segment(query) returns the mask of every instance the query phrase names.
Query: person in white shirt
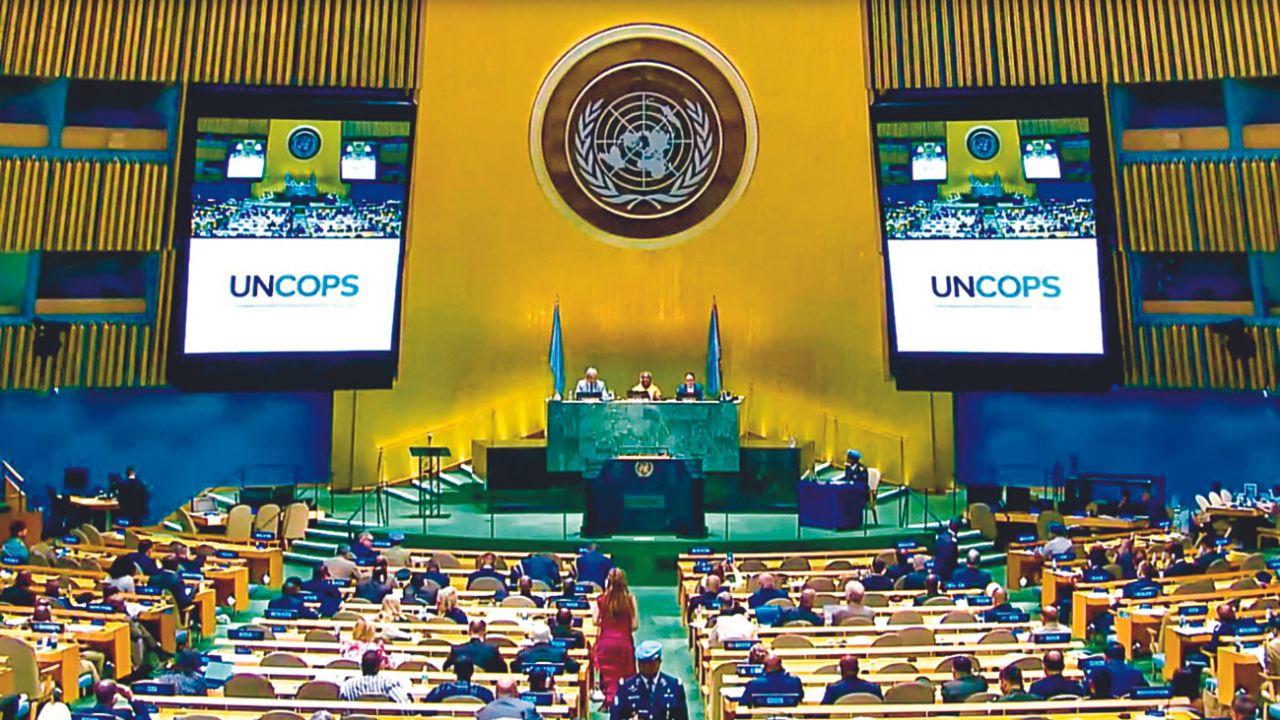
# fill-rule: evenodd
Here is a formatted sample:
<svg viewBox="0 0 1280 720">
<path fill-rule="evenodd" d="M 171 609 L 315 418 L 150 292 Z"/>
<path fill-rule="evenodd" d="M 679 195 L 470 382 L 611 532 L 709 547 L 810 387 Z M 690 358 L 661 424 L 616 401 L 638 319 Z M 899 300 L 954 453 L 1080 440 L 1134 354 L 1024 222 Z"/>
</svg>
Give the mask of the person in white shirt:
<svg viewBox="0 0 1280 720">
<path fill-rule="evenodd" d="M 737 606 L 730 593 L 725 592 L 720 595 L 721 613 L 715 618 L 715 624 L 710 633 L 710 638 L 713 645 L 736 640 L 753 640 L 757 637 L 758 627 L 748 613 L 744 612 Z"/>
<path fill-rule="evenodd" d="M 1040 553 L 1041 557 L 1045 559 L 1051 559 L 1059 555 L 1073 551 L 1073 542 L 1067 535 L 1066 527 L 1061 523 L 1054 523 L 1050 524 L 1048 529 L 1051 537 L 1043 546 Z"/>
<path fill-rule="evenodd" d="M 366 695 L 384 695 L 392 702 L 399 704 L 409 704 L 409 696 L 405 679 L 380 675 L 385 656 L 380 649 L 370 649 L 365 651 L 361 659 L 361 676 L 350 678 L 340 687 L 340 698 L 345 701 L 355 701 Z"/>
</svg>

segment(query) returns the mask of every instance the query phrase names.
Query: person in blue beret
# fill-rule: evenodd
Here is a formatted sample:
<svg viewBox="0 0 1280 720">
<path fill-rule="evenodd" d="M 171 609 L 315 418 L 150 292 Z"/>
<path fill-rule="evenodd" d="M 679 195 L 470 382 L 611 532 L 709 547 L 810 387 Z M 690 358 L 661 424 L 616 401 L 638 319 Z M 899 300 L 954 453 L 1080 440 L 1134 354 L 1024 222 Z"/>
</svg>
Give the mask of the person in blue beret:
<svg viewBox="0 0 1280 720">
<path fill-rule="evenodd" d="M 627 720 L 631 718 L 643 718 L 647 720 L 688 720 L 688 713 L 685 689 L 680 681 L 671 675 L 660 672 L 662 656 L 662 644 L 651 640 L 640 643 L 635 650 L 638 673 L 621 681 L 610 708 L 610 720 Z"/>
</svg>

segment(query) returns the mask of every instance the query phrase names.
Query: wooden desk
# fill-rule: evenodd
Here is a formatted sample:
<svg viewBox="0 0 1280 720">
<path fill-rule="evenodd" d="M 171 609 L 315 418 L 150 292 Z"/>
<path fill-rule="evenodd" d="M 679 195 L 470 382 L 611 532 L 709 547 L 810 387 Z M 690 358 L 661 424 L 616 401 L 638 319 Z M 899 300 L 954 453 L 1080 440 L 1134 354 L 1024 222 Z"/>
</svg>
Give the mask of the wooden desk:
<svg viewBox="0 0 1280 720">
<path fill-rule="evenodd" d="M 254 718 L 275 709 L 296 712 L 306 717 L 320 710 L 342 715 L 355 714 L 379 716 L 474 717 L 478 705 L 466 703 L 412 703 L 403 705 L 387 701 L 364 701 L 276 699 L 176 696 L 158 696 L 138 694 L 135 699 L 158 706 L 161 717 L 190 714 L 191 710 L 214 710 L 224 720 L 228 719 L 224 711 L 252 713 Z M 565 718 L 573 716 L 574 708 L 566 704 L 538 707 L 538 714 L 545 717 Z"/>
<path fill-rule="evenodd" d="M 1109 609 L 1114 600 L 1118 608 L 1132 608 L 1142 605 L 1161 607 L 1183 604 L 1208 604 L 1211 618 L 1215 607 L 1223 602 L 1271 597 L 1280 597 L 1280 585 L 1272 585 L 1246 590 L 1231 590 L 1223 589 L 1210 593 L 1201 593 L 1178 595 L 1164 595 L 1148 599 L 1130 599 L 1114 596 L 1110 593 L 1078 590 L 1072 594 L 1072 616 L 1071 629 L 1074 637 L 1087 637 L 1087 625 L 1096 615 Z"/>
<path fill-rule="evenodd" d="M 103 523 L 100 529 L 106 530 L 112 527 L 112 514 L 119 509 L 119 502 L 117 498 L 89 496 L 69 495 L 63 498 L 73 507 L 95 516 L 100 514 L 103 518 Z"/>
<path fill-rule="evenodd" d="M 233 552 L 246 563 L 249 571 L 249 582 L 265 585 L 272 589 L 279 589 L 283 583 L 283 551 L 277 540 L 269 543 L 234 542 L 208 535 L 161 532 L 148 530 L 133 530 L 139 538 L 151 539 L 158 545 L 177 542 L 193 547 L 207 544 L 216 551 L 224 550 Z M 124 548 L 124 536 L 118 532 L 102 534 L 108 549 L 117 550 Z"/>
<path fill-rule="evenodd" d="M 778 717 L 824 717 L 846 719 L 862 717 L 885 718 L 920 718 L 940 716 L 991 715 L 1009 717 L 1031 717 L 1056 719 L 1115 720 L 1123 713 L 1132 716 L 1149 709 L 1162 708 L 1173 705 L 1169 699 L 1151 700 L 1131 700 L 1127 699 L 1099 700 L 1086 699 L 1068 703 L 1047 701 L 1019 702 L 910 704 L 840 705 L 802 705 L 790 708 L 765 707 L 755 708 L 737 708 L 736 717 L 763 719 Z M 1174 720 L 1196 720 L 1199 716 L 1185 706 L 1172 706 L 1165 716 Z"/>
<path fill-rule="evenodd" d="M 1259 699 L 1264 676 L 1262 665 L 1257 656 L 1239 651 L 1232 647 L 1218 647 L 1217 655 L 1218 697 L 1220 702 L 1229 707 L 1238 690 L 1244 690 L 1251 698 Z"/>
<path fill-rule="evenodd" d="M 1136 531 L 1149 527 L 1149 520 L 1145 518 L 1125 518 L 1106 516 L 1088 516 L 1070 515 L 1064 517 L 1064 525 L 1069 529 L 1077 528 L 1090 530 L 1119 531 Z M 1033 513 L 1020 511 L 994 512 L 997 524 L 1036 525 L 1039 515 Z"/>
</svg>

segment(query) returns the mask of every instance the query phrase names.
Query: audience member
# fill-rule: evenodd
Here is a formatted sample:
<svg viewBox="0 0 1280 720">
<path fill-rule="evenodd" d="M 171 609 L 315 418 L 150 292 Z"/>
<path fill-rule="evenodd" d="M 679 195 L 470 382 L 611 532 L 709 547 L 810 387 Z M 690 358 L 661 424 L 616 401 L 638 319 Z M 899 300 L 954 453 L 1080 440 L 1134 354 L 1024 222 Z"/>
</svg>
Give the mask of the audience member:
<svg viewBox="0 0 1280 720">
<path fill-rule="evenodd" d="M 1104 651 L 1105 663 L 1100 669 L 1106 669 L 1110 676 L 1110 691 L 1117 697 L 1125 697 L 1135 688 L 1148 686 L 1147 681 L 1143 673 L 1125 661 L 1125 652 L 1124 647 L 1121 643 L 1113 641 L 1108 643 Z"/>
<path fill-rule="evenodd" d="M 89 709 L 89 713 L 95 715 L 119 718 L 123 720 L 149 720 L 150 714 L 145 704 L 134 699 L 131 689 L 113 680 L 105 679 L 96 683 L 94 687 L 95 704 Z"/>
<path fill-rule="evenodd" d="M 129 554 L 125 554 L 116 557 L 107 570 L 108 577 L 104 582 L 126 593 L 136 593 L 136 584 L 133 575 L 140 571 Z"/>
<path fill-rule="evenodd" d="M 185 648 L 177 653 L 169 669 L 160 674 L 156 679 L 157 682 L 169 684 L 173 686 L 177 695 L 208 696 L 208 686 L 202 671 L 203 657 L 199 651 Z"/>
<path fill-rule="evenodd" d="M 361 667 L 361 675 L 349 679 L 343 683 L 340 689 L 340 698 L 345 701 L 355 701 L 367 696 L 384 696 L 394 703 L 405 705 L 411 702 L 405 679 L 381 674 L 386 658 L 380 649 L 369 649 L 363 653 L 360 661 Z"/>
<path fill-rule="evenodd" d="M 338 545 L 334 556 L 323 561 L 323 565 L 328 569 L 331 577 L 337 580 L 348 580 L 359 578 L 362 574 L 359 567 L 355 561 L 355 557 L 350 545 L 344 543 Z"/>
<path fill-rule="evenodd" d="M 579 663 L 570 657 L 568 651 L 552 643 L 552 634 L 550 629 L 544 622 L 535 622 L 529 629 L 530 644 L 519 651 L 511 664 L 511 671 L 526 674 L 535 666 L 552 666 L 557 674 L 562 670 L 577 674 Z"/>
<path fill-rule="evenodd" d="M 776 579 L 773 574 L 765 572 L 758 575 L 756 581 L 758 588 L 748 599 L 748 607 L 754 609 L 764 605 L 773 600 L 787 598 L 787 592 L 776 586 Z"/>
<path fill-rule="evenodd" d="M 485 687 L 471 682 L 476 666 L 468 659 L 464 659 L 452 664 L 456 679 L 442 684 L 432 689 L 423 700 L 427 703 L 438 703 L 452 697 L 462 696 L 475 698 L 487 704 L 494 700 L 493 693 Z"/>
<path fill-rule="evenodd" d="M 866 591 L 889 591 L 893 589 L 895 578 L 891 577 L 885 562 L 882 558 L 877 557 L 872 560 L 870 572 L 862 578 L 861 583 Z"/>
<path fill-rule="evenodd" d="M 178 607 L 184 610 L 193 604 L 195 591 L 180 576 L 180 566 L 178 560 L 175 556 L 167 556 L 161 562 L 160 570 L 150 576 L 148 585 L 170 593 Z M 299 617 L 315 618 L 314 612 L 308 610 L 306 614 L 299 610 Z M 294 593 L 296 594 L 298 588 L 295 584 Z"/>
<path fill-rule="evenodd" d="M 367 652 L 374 650 L 385 654 L 382 642 L 378 639 L 375 624 L 365 616 L 361 616 L 353 625 L 350 639 L 342 642 L 340 646 L 340 658 L 360 662 Z"/>
<path fill-rule="evenodd" d="M 322 564 L 313 569 L 312 578 L 300 584 L 300 589 L 304 592 L 314 594 L 319 601 L 319 606 L 316 612 L 321 617 L 331 617 L 340 610 L 343 602 L 343 597 L 340 589 L 331 582 L 330 571 L 326 565 Z"/>
<path fill-rule="evenodd" d="M 1082 698 L 1088 694 L 1085 688 L 1079 683 L 1064 677 L 1065 663 L 1064 654 L 1059 650 L 1051 650 L 1043 657 L 1043 663 L 1045 675 L 1030 686 L 1029 690 L 1031 694 L 1043 699 L 1051 699 L 1061 696 L 1071 696 L 1077 698 Z"/>
<path fill-rule="evenodd" d="M 519 578 L 518 583 L 518 595 L 527 599 L 532 602 L 535 607 L 541 608 L 545 606 L 546 602 L 544 598 L 539 596 L 534 593 L 533 586 L 534 579 L 530 576 L 524 575 Z"/>
<path fill-rule="evenodd" d="M 882 698 L 882 693 L 880 688 L 877 684 L 863 680 L 859 677 L 860 668 L 858 658 L 851 655 L 844 655 L 839 662 L 840 680 L 827 684 L 821 704 L 826 705 L 834 704 L 840 697 L 855 693 L 864 693 L 872 695 L 878 698 Z"/>
<path fill-rule="evenodd" d="M 797 705 L 803 696 L 802 680 L 784 670 L 782 658 L 775 654 L 770 654 L 764 661 L 764 673 L 748 682 L 743 691 L 739 704 L 745 707 L 755 707 L 763 702 L 762 696 L 783 696 L 780 701 L 770 702 L 770 706 L 779 705 Z"/>
<path fill-rule="evenodd" d="M 487 625 L 484 620 L 477 619 L 470 622 L 468 627 L 469 637 L 467 642 L 454 645 L 444 663 L 443 669 L 447 670 L 459 662 L 468 661 L 485 672 L 492 673 L 504 673 L 508 671 L 507 663 L 496 646 L 486 642 Z"/>
<path fill-rule="evenodd" d="M 585 634 L 580 630 L 574 627 L 574 619 L 572 611 L 566 608 L 562 608 L 557 611 L 551 630 L 553 639 L 557 639 L 567 642 L 570 649 L 581 649 L 586 647 L 586 641 Z"/>
<path fill-rule="evenodd" d="M 577 581 L 593 583 L 603 589 L 609 571 L 614 567 L 613 561 L 606 555 L 600 551 L 595 543 L 591 543 L 575 560 L 575 573 Z"/>
<path fill-rule="evenodd" d="M 296 577 L 290 577 L 282 584 L 281 595 L 271 600 L 268 604 L 268 609 L 291 611 L 296 612 L 299 619 L 315 619 L 319 617 L 315 610 L 308 607 L 302 595 L 302 581 Z M 160 575 L 153 576 L 150 584 L 155 584 L 156 580 Z"/>
<path fill-rule="evenodd" d="M 1035 701 L 1041 698 L 1024 690 L 1023 670 L 1014 664 L 1010 664 L 1003 668 L 999 676 L 1001 696 L 997 699 L 1001 702 L 1012 702 Z"/>
<path fill-rule="evenodd" d="M 517 563 L 512 570 L 512 578 L 526 577 L 540 581 L 550 588 L 555 589 L 560 588 L 561 574 L 558 560 L 552 556 L 539 553 L 531 553 Z"/>
<path fill-rule="evenodd" d="M 365 531 L 360 533 L 357 538 L 357 542 L 351 546 L 351 550 L 355 557 L 357 564 L 371 564 L 377 561 L 379 557 L 379 552 L 373 545 L 373 535 L 369 532 Z"/>
<path fill-rule="evenodd" d="M 1122 586 L 1121 592 L 1123 597 L 1132 598 L 1149 591 L 1153 591 L 1158 595 L 1161 590 L 1161 584 L 1156 580 L 1157 574 L 1153 565 L 1149 562 L 1142 562 L 1137 571 L 1138 577 Z"/>
<path fill-rule="evenodd" d="M 845 587 L 844 604 L 831 612 L 831 621 L 833 625 L 841 625 L 849 618 L 863 618 L 874 621 L 875 616 L 875 610 L 864 603 L 866 593 L 864 584 L 857 581 L 849 581 Z"/>
<path fill-rule="evenodd" d="M 17 561 L 18 564 L 28 564 L 30 553 L 26 540 L 28 533 L 26 522 L 19 520 L 14 520 L 9 526 L 10 536 L 0 548 L 0 556 L 6 559 Z"/>
<path fill-rule="evenodd" d="M 1068 555 L 1074 558 L 1074 544 L 1068 535 L 1065 525 L 1059 522 L 1050 522 L 1047 529 L 1050 537 L 1041 548 L 1039 552 L 1042 558 L 1048 560 L 1055 560 L 1060 557 Z"/>
<path fill-rule="evenodd" d="M 911 559 L 911 571 L 904 575 L 901 581 L 901 589 L 918 591 L 924 589 L 927 578 L 929 574 L 928 567 L 928 559 L 923 555 L 914 555 Z"/>
<path fill-rule="evenodd" d="M 946 597 L 941 590 L 941 578 L 935 574 L 931 573 L 926 576 L 923 592 L 915 595 L 913 601 L 913 606 L 923 606 L 930 600 L 937 597 Z"/>
<path fill-rule="evenodd" d="M 0 603 L 18 606 L 34 607 L 36 599 L 36 594 L 32 589 L 34 582 L 31 572 L 23 569 L 17 573 L 12 584 L 0 592 Z"/>
<path fill-rule="evenodd" d="M 139 541 L 137 546 L 133 552 L 127 553 L 123 556 L 129 558 L 138 569 L 139 571 L 148 576 L 153 575 L 160 571 L 160 568 L 150 554 L 154 546 L 154 541 L 144 538 Z"/>
<path fill-rule="evenodd" d="M 980 568 L 982 560 L 981 553 L 976 549 L 970 549 L 967 553 L 964 567 L 957 569 L 952 577 L 952 583 L 959 583 L 963 588 L 985 590 L 992 582 L 992 574 Z"/>
<path fill-rule="evenodd" d="M 988 686 L 987 679 L 974 673 L 974 661 L 972 657 L 965 655 L 957 655 L 952 662 L 952 680 L 945 682 L 942 687 L 942 698 L 945 703 L 954 703 L 963 702 L 972 695 L 986 691 Z"/>
<path fill-rule="evenodd" d="M 516 682 L 513 678 L 503 678 L 497 682 L 495 699 L 476 712 L 476 720 L 500 720 L 504 719 L 523 720 L 536 720 L 540 717 L 534 705 L 520 698 Z"/>
<path fill-rule="evenodd" d="M 1041 622 L 1040 627 L 1036 629 L 1036 634 L 1045 633 L 1053 633 L 1070 632 L 1070 628 L 1060 622 L 1060 612 L 1055 606 L 1049 605 L 1041 608 L 1040 616 Z"/>
<path fill-rule="evenodd" d="M 451 587 L 440 589 L 437 595 L 436 615 L 446 618 L 458 624 L 468 625 L 468 616 L 459 606 L 459 600 L 458 591 Z"/>
<path fill-rule="evenodd" d="M 389 567 L 386 559 L 378 557 L 375 562 L 368 577 L 357 585 L 354 593 L 356 597 L 361 598 L 375 604 L 380 604 L 384 598 L 392 592 L 395 586 L 389 575 Z"/>
<path fill-rule="evenodd" d="M 784 609 L 779 618 L 779 623 L 785 625 L 797 622 L 803 622 L 813 626 L 821 626 L 825 624 L 824 616 L 814 610 L 817 597 L 816 591 L 811 588 L 806 588 L 800 593 L 797 607 Z"/>
<path fill-rule="evenodd" d="M 721 605 L 719 614 L 715 618 L 709 636 L 712 644 L 722 644 L 729 641 L 750 640 L 756 639 L 758 632 L 758 625 L 746 610 L 740 606 L 728 591 L 721 593 L 720 601 Z"/>
<path fill-rule="evenodd" d="M 1198 573 L 1196 566 L 1185 559 L 1185 550 L 1181 543 L 1176 541 L 1171 541 L 1167 546 L 1166 554 L 1169 556 L 1169 564 L 1164 568 L 1163 577 L 1177 577 L 1196 574 Z"/>
</svg>

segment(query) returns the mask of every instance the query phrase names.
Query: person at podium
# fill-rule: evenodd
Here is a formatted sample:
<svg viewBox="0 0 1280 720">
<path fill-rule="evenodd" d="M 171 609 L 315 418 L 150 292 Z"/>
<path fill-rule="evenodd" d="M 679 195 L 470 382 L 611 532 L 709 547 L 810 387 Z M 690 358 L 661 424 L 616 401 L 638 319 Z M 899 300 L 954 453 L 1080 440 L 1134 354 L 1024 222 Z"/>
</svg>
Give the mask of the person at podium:
<svg viewBox="0 0 1280 720">
<path fill-rule="evenodd" d="M 677 387 L 676 396 L 676 400 L 693 400 L 698 401 L 703 400 L 704 396 L 703 386 L 696 382 L 696 378 L 693 372 L 686 372 L 683 383 Z"/>
<path fill-rule="evenodd" d="M 607 394 L 607 389 L 604 382 L 599 379 L 597 368 L 592 367 L 588 367 L 585 372 L 584 377 L 578 381 L 575 387 L 574 397 L 578 400 L 588 400 L 592 399 L 599 400 L 604 399 Z"/>
<path fill-rule="evenodd" d="M 662 394 L 659 388 L 653 384 L 652 374 L 648 371 L 643 371 L 640 375 L 638 384 L 631 389 L 628 394 L 629 398 L 647 399 L 651 401 L 656 401 L 662 399 Z"/>
<path fill-rule="evenodd" d="M 845 470 L 841 480 L 851 485 L 850 502 L 850 515 L 851 526 L 855 529 L 861 528 L 863 521 L 866 507 L 870 499 L 869 473 L 866 466 L 862 464 L 860 451 L 853 449 L 848 449 L 846 457 Z"/>
</svg>

